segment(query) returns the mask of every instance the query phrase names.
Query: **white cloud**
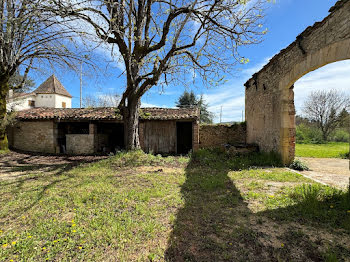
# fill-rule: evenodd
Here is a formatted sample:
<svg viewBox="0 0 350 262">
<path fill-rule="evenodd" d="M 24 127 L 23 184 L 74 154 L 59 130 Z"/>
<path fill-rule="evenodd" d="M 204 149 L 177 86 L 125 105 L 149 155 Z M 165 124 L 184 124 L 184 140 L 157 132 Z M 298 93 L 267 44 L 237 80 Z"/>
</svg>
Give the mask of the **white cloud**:
<svg viewBox="0 0 350 262">
<path fill-rule="evenodd" d="M 169 106 L 163 105 L 159 105 L 145 102 L 141 101 L 141 107 L 145 108 L 150 107 L 170 108 Z"/>
<path fill-rule="evenodd" d="M 210 90 L 203 94 L 203 97 L 208 104 L 208 109 L 215 114 L 214 122 L 220 122 L 220 114 L 222 115 L 221 122 L 236 121 L 242 121 L 242 110 L 244 115 L 245 105 L 245 91 L 244 84 L 252 75 L 260 70 L 270 59 L 270 57 L 267 57 L 260 62 L 253 66 L 241 71 L 240 77 L 230 79 L 228 84 L 221 86 L 221 87 Z"/>
<path fill-rule="evenodd" d="M 303 104 L 308 95 L 313 91 L 320 90 L 328 90 L 333 89 L 346 94 L 350 96 L 350 60 L 345 60 L 347 61 L 343 61 L 330 64 L 309 73 L 297 81 L 294 85 L 295 99 L 295 103 L 296 109 L 298 114 L 302 113 Z"/>
<path fill-rule="evenodd" d="M 243 84 L 248 79 L 255 73 L 259 71 L 271 59 L 266 57 L 263 61 L 254 66 L 243 71 L 240 78 L 230 80 L 230 84 L 227 84 L 221 87 L 210 90 L 203 94 L 205 100 L 209 105 L 209 110 L 215 114 L 214 122 L 219 122 L 221 108 L 222 106 L 222 122 L 233 121 L 241 121 L 242 117 L 242 109 L 244 113 L 245 101 L 245 90 Z M 294 86 L 295 98 L 295 104 L 298 115 L 301 113 L 303 104 L 308 95 L 313 91 L 320 90 L 327 90 L 334 89 L 344 93 L 350 96 L 350 60 L 330 64 L 309 73 L 297 81 Z"/>
</svg>

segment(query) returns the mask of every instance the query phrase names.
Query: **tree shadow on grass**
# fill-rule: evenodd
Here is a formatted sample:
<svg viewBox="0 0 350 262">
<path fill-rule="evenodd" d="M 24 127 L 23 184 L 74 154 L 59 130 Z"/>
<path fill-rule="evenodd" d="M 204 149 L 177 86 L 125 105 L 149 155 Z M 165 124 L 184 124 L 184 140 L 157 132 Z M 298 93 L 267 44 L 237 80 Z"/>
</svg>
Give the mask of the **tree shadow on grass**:
<svg viewBox="0 0 350 262">
<path fill-rule="evenodd" d="M 172 232 L 169 239 L 165 257 L 167 261 L 324 261 L 327 255 L 322 247 L 328 246 L 317 234 L 338 230 L 334 237 L 327 237 L 333 240 L 347 236 L 343 244 L 350 240 L 348 233 L 341 225 L 333 224 L 331 229 L 329 223 L 322 223 L 313 216 L 307 216 L 298 213 L 305 203 L 301 203 L 293 206 L 255 213 L 249 209 L 240 192 L 228 174 L 230 170 L 237 169 L 237 161 L 226 161 L 222 155 L 206 155 L 198 158 L 194 155 L 186 169 L 186 180 L 181 189 L 181 193 L 184 199 L 184 206 L 178 211 Z M 350 250 L 340 244 L 336 247 L 332 246 L 332 252 L 341 257 L 345 257 Z M 245 162 L 246 168 L 257 163 L 249 162 Z M 290 213 L 292 217 L 285 216 L 281 218 L 281 213 L 286 214 Z"/>
<path fill-rule="evenodd" d="M 77 166 L 98 161 L 107 157 L 79 156 L 66 156 L 44 155 L 32 153 L 22 153 L 12 152 L 13 156 L 8 156 L 1 159 L 2 165 L 7 167 L 6 173 L 10 175 L 10 179 L 6 179 L 0 180 L 0 184 L 1 190 L 5 195 L 9 194 L 15 196 L 19 194 L 26 194 L 35 193 L 35 197 L 26 202 L 21 205 L 15 205 L 9 214 L 13 220 L 20 217 L 29 211 L 39 203 L 43 198 L 48 190 L 75 177 L 68 172 Z M 34 182 L 33 186 L 28 188 L 27 182 Z M 11 173 L 16 173 L 20 171 L 20 175 L 15 176 L 11 176 Z M 0 202 L 4 201 L 7 199 L 3 198 Z M 38 181 L 37 185 L 34 181 Z"/>
</svg>

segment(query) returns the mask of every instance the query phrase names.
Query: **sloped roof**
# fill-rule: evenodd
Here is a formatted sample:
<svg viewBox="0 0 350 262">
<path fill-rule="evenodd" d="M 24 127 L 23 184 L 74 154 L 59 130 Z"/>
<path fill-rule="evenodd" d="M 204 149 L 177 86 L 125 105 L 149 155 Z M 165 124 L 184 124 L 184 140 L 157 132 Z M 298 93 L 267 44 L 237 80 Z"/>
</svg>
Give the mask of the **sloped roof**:
<svg viewBox="0 0 350 262">
<path fill-rule="evenodd" d="M 55 75 L 52 75 L 35 90 L 33 92 L 37 94 L 57 94 L 69 97 L 71 98 L 72 97 L 70 94 L 64 87 L 61 83 L 56 77 Z"/>
<path fill-rule="evenodd" d="M 8 100 L 20 98 L 26 97 L 28 96 L 32 96 L 36 94 L 32 92 L 30 93 L 14 92 L 11 98 L 10 98 L 7 93 L 6 100 Z"/>
<path fill-rule="evenodd" d="M 20 111 L 16 113 L 16 118 L 19 120 L 122 120 L 122 117 L 117 109 L 118 108 L 107 108 L 38 108 L 34 108 Z M 199 118 L 199 109 L 195 108 L 178 108 L 174 109 L 170 108 L 142 108 L 140 114 L 140 119 L 147 120 L 195 120 Z"/>
</svg>

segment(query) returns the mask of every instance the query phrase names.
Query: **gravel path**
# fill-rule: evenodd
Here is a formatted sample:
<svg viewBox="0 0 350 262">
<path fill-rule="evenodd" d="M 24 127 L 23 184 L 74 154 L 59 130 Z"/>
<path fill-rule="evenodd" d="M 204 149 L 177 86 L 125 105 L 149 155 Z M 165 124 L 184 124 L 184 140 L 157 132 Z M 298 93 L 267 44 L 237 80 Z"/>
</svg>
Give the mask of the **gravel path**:
<svg viewBox="0 0 350 262">
<path fill-rule="evenodd" d="M 306 162 L 310 169 L 310 171 L 299 172 L 310 178 L 323 183 L 340 188 L 346 188 L 349 184 L 350 173 L 349 166 L 349 160 L 345 159 L 327 158 L 318 158 L 298 157 L 301 161 Z"/>
</svg>

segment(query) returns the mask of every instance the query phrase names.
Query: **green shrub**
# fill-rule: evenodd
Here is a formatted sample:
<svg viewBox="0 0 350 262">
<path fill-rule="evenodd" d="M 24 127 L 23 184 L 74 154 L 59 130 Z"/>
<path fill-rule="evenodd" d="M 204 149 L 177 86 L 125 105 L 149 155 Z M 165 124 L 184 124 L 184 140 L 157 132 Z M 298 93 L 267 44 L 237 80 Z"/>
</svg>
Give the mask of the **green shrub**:
<svg viewBox="0 0 350 262">
<path fill-rule="evenodd" d="M 349 140 L 349 133 L 346 131 L 342 129 L 337 129 L 339 130 L 336 130 L 334 134 L 331 138 L 331 141 L 340 142 L 348 142 Z"/>
<path fill-rule="evenodd" d="M 309 167 L 303 162 L 297 159 L 295 160 L 294 160 L 292 164 L 290 166 L 291 169 L 302 171 L 306 171 L 309 170 Z"/>
<path fill-rule="evenodd" d="M 318 129 L 317 128 L 308 126 L 304 124 L 301 124 L 296 127 L 296 142 L 299 143 L 304 143 L 321 144 L 324 142 L 322 136 L 322 132 Z"/>
</svg>

